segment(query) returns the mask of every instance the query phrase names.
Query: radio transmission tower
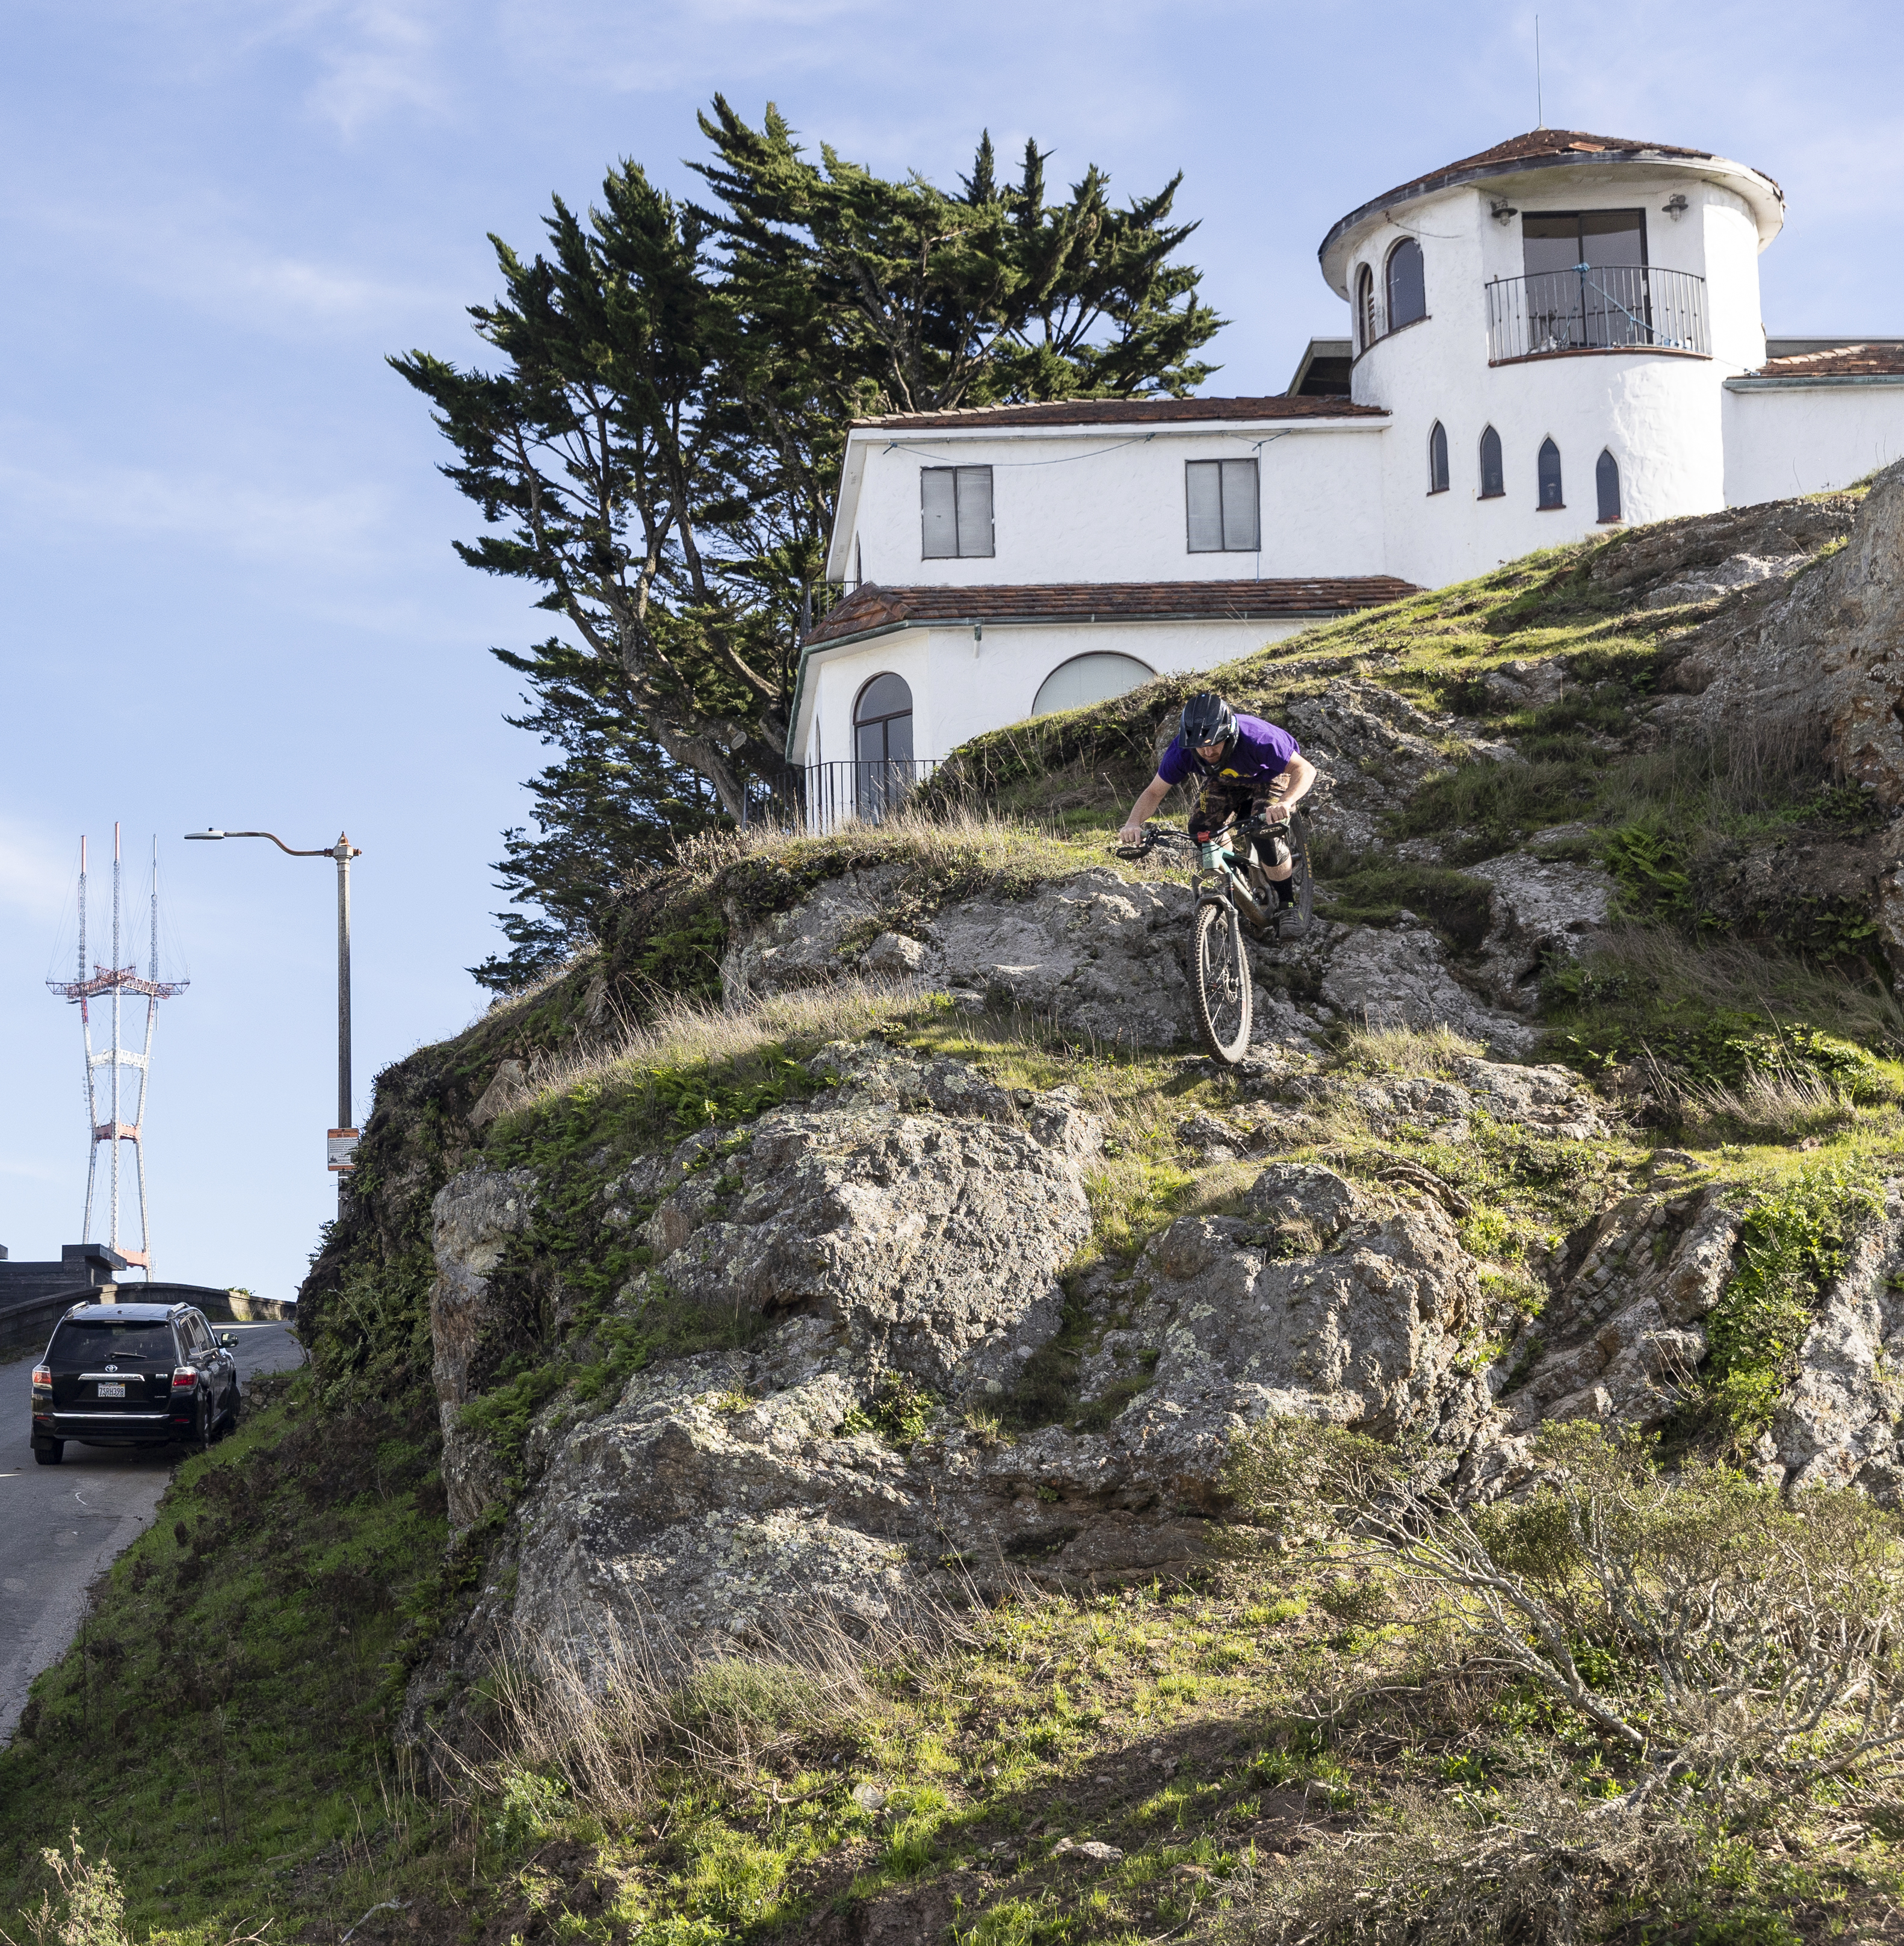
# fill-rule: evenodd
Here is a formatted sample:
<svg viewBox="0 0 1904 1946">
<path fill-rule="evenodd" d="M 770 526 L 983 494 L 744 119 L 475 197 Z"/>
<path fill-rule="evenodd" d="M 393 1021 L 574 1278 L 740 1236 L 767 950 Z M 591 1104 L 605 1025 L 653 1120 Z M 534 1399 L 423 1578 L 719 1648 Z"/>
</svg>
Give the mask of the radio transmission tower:
<svg viewBox="0 0 1904 1946">
<path fill-rule="evenodd" d="M 110 1144 L 109 1248 L 151 1277 L 151 1246 L 142 1129 L 159 1001 L 182 993 L 190 981 L 161 981 L 159 962 L 158 865 L 156 837 L 153 842 L 149 972 L 141 978 L 136 960 L 122 966 L 120 828 L 115 823 L 113 869 L 112 964 L 87 965 L 87 840 L 82 837 L 78 894 L 79 937 L 76 980 L 47 982 L 52 993 L 78 1005 L 82 1027 L 88 1120 L 91 1132 L 83 1240 L 92 1241 L 100 1144 Z M 122 1144 L 132 1144 L 138 1203 L 140 1245 L 135 1251 L 120 1242 Z M 142 1049 L 135 1052 L 124 1045 L 122 1010 L 127 995 L 145 999 L 146 1010 Z M 95 1051 L 93 1042 L 92 1002 L 110 996 L 110 1046 Z M 136 1107 L 131 1122 L 121 1119 L 126 1070 L 137 1071 Z M 109 1113 L 101 1119 L 101 1093 L 106 1095 Z"/>
</svg>

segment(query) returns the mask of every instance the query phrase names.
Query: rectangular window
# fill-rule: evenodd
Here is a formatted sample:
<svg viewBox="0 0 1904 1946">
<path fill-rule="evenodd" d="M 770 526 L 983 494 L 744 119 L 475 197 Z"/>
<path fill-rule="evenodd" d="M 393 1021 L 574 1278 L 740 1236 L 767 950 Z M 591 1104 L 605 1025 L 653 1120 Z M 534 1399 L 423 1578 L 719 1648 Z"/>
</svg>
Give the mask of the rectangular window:
<svg viewBox="0 0 1904 1946">
<path fill-rule="evenodd" d="M 1188 551 L 1255 551 L 1260 546 L 1258 462 L 1251 459 L 1187 462 L 1186 470 Z"/>
<path fill-rule="evenodd" d="M 992 470 L 989 466 L 924 468 L 921 471 L 922 519 L 922 558 L 989 558 L 993 555 Z"/>
</svg>

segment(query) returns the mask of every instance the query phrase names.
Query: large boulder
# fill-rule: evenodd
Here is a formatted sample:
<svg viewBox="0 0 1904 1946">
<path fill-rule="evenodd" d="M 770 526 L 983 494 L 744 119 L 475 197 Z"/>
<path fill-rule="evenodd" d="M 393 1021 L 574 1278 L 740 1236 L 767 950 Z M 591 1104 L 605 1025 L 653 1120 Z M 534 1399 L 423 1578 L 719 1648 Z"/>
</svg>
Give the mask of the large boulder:
<svg viewBox="0 0 1904 1946">
<path fill-rule="evenodd" d="M 985 897 L 963 899 L 927 919 L 889 923 L 896 870 L 850 875 L 823 883 L 797 907 L 757 923 L 738 922 L 722 969 L 724 993 L 730 1006 L 827 980 L 872 975 L 982 996 L 1046 1012 L 1068 1033 L 1129 1045 L 1170 1047 L 1190 1036 L 1190 1001 L 1183 955 L 1194 899 L 1187 885 L 1160 880 L 1126 881 L 1106 866 L 1045 885 L 1024 899 Z"/>
</svg>

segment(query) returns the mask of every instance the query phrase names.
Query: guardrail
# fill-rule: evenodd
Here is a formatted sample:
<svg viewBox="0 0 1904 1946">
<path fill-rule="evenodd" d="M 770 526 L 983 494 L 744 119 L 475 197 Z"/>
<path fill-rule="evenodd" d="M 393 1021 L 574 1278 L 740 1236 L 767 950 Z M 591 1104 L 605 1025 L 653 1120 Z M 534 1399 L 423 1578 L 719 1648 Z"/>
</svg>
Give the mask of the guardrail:
<svg viewBox="0 0 1904 1946">
<path fill-rule="evenodd" d="M 1704 279 L 1696 274 L 1649 267 L 1579 267 L 1566 270 L 1489 281 L 1486 286 L 1489 363 L 1495 364 L 1575 351 L 1652 348 L 1709 355 Z"/>
<path fill-rule="evenodd" d="M 761 794 L 749 799 L 744 823 L 800 830 L 818 835 L 829 832 L 851 821 L 877 823 L 900 808 L 911 792 L 931 777 L 938 767 L 938 759 L 903 758 L 870 761 L 841 760 L 805 766 L 802 776 L 801 799 L 798 804 L 778 794 Z"/>
</svg>

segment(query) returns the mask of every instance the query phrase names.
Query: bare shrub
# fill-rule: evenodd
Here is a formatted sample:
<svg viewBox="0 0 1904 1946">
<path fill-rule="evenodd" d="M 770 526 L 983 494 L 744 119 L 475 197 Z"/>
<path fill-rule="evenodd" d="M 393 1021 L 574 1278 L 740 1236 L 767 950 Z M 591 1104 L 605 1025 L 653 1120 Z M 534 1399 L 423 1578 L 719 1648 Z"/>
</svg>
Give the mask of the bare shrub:
<svg viewBox="0 0 1904 1946">
<path fill-rule="evenodd" d="M 1601 1933 L 1600 1923 L 1623 1894 L 1642 1884 L 1654 1900 L 1692 1882 L 1705 1849 L 1693 1828 L 1648 1818 L 1625 1802 L 1589 1804 L 1549 1780 L 1519 1782 L 1490 1796 L 1483 1824 L 1423 1791 L 1402 1793 L 1389 1828 L 1328 1841 L 1310 1851 L 1292 1870 L 1263 1882 L 1224 1937 L 1301 1946 L 1353 1940 L 1440 1946 L 1440 1942 L 1514 1941 L 1517 1946 L 1561 1946 Z"/>
<path fill-rule="evenodd" d="M 1340 1429 L 1283 1419 L 1264 1422 L 1240 1448 L 1232 1479 L 1240 1502 L 1273 1521 L 1332 1523 L 1393 1573 L 1445 1597 L 1444 1611 L 1472 1645 L 1588 1721 L 1621 1753 L 1631 1778 L 1624 1802 L 1677 1817 L 1694 1809 L 1736 1828 L 1826 1781 L 1856 1775 L 1858 1790 L 1884 1792 L 1904 1778 L 1904 1561 L 1894 1521 L 1854 1491 L 1811 1491 L 1794 1505 L 1727 1469 L 1690 1463 L 1675 1480 L 1657 1471 L 1643 1441 L 1578 1422 L 1543 1427 L 1535 1450 L 1541 1474 L 1523 1497 L 1483 1509 L 1461 1506 L 1409 1463 L 1410 1455 Z"/>
</svg>

